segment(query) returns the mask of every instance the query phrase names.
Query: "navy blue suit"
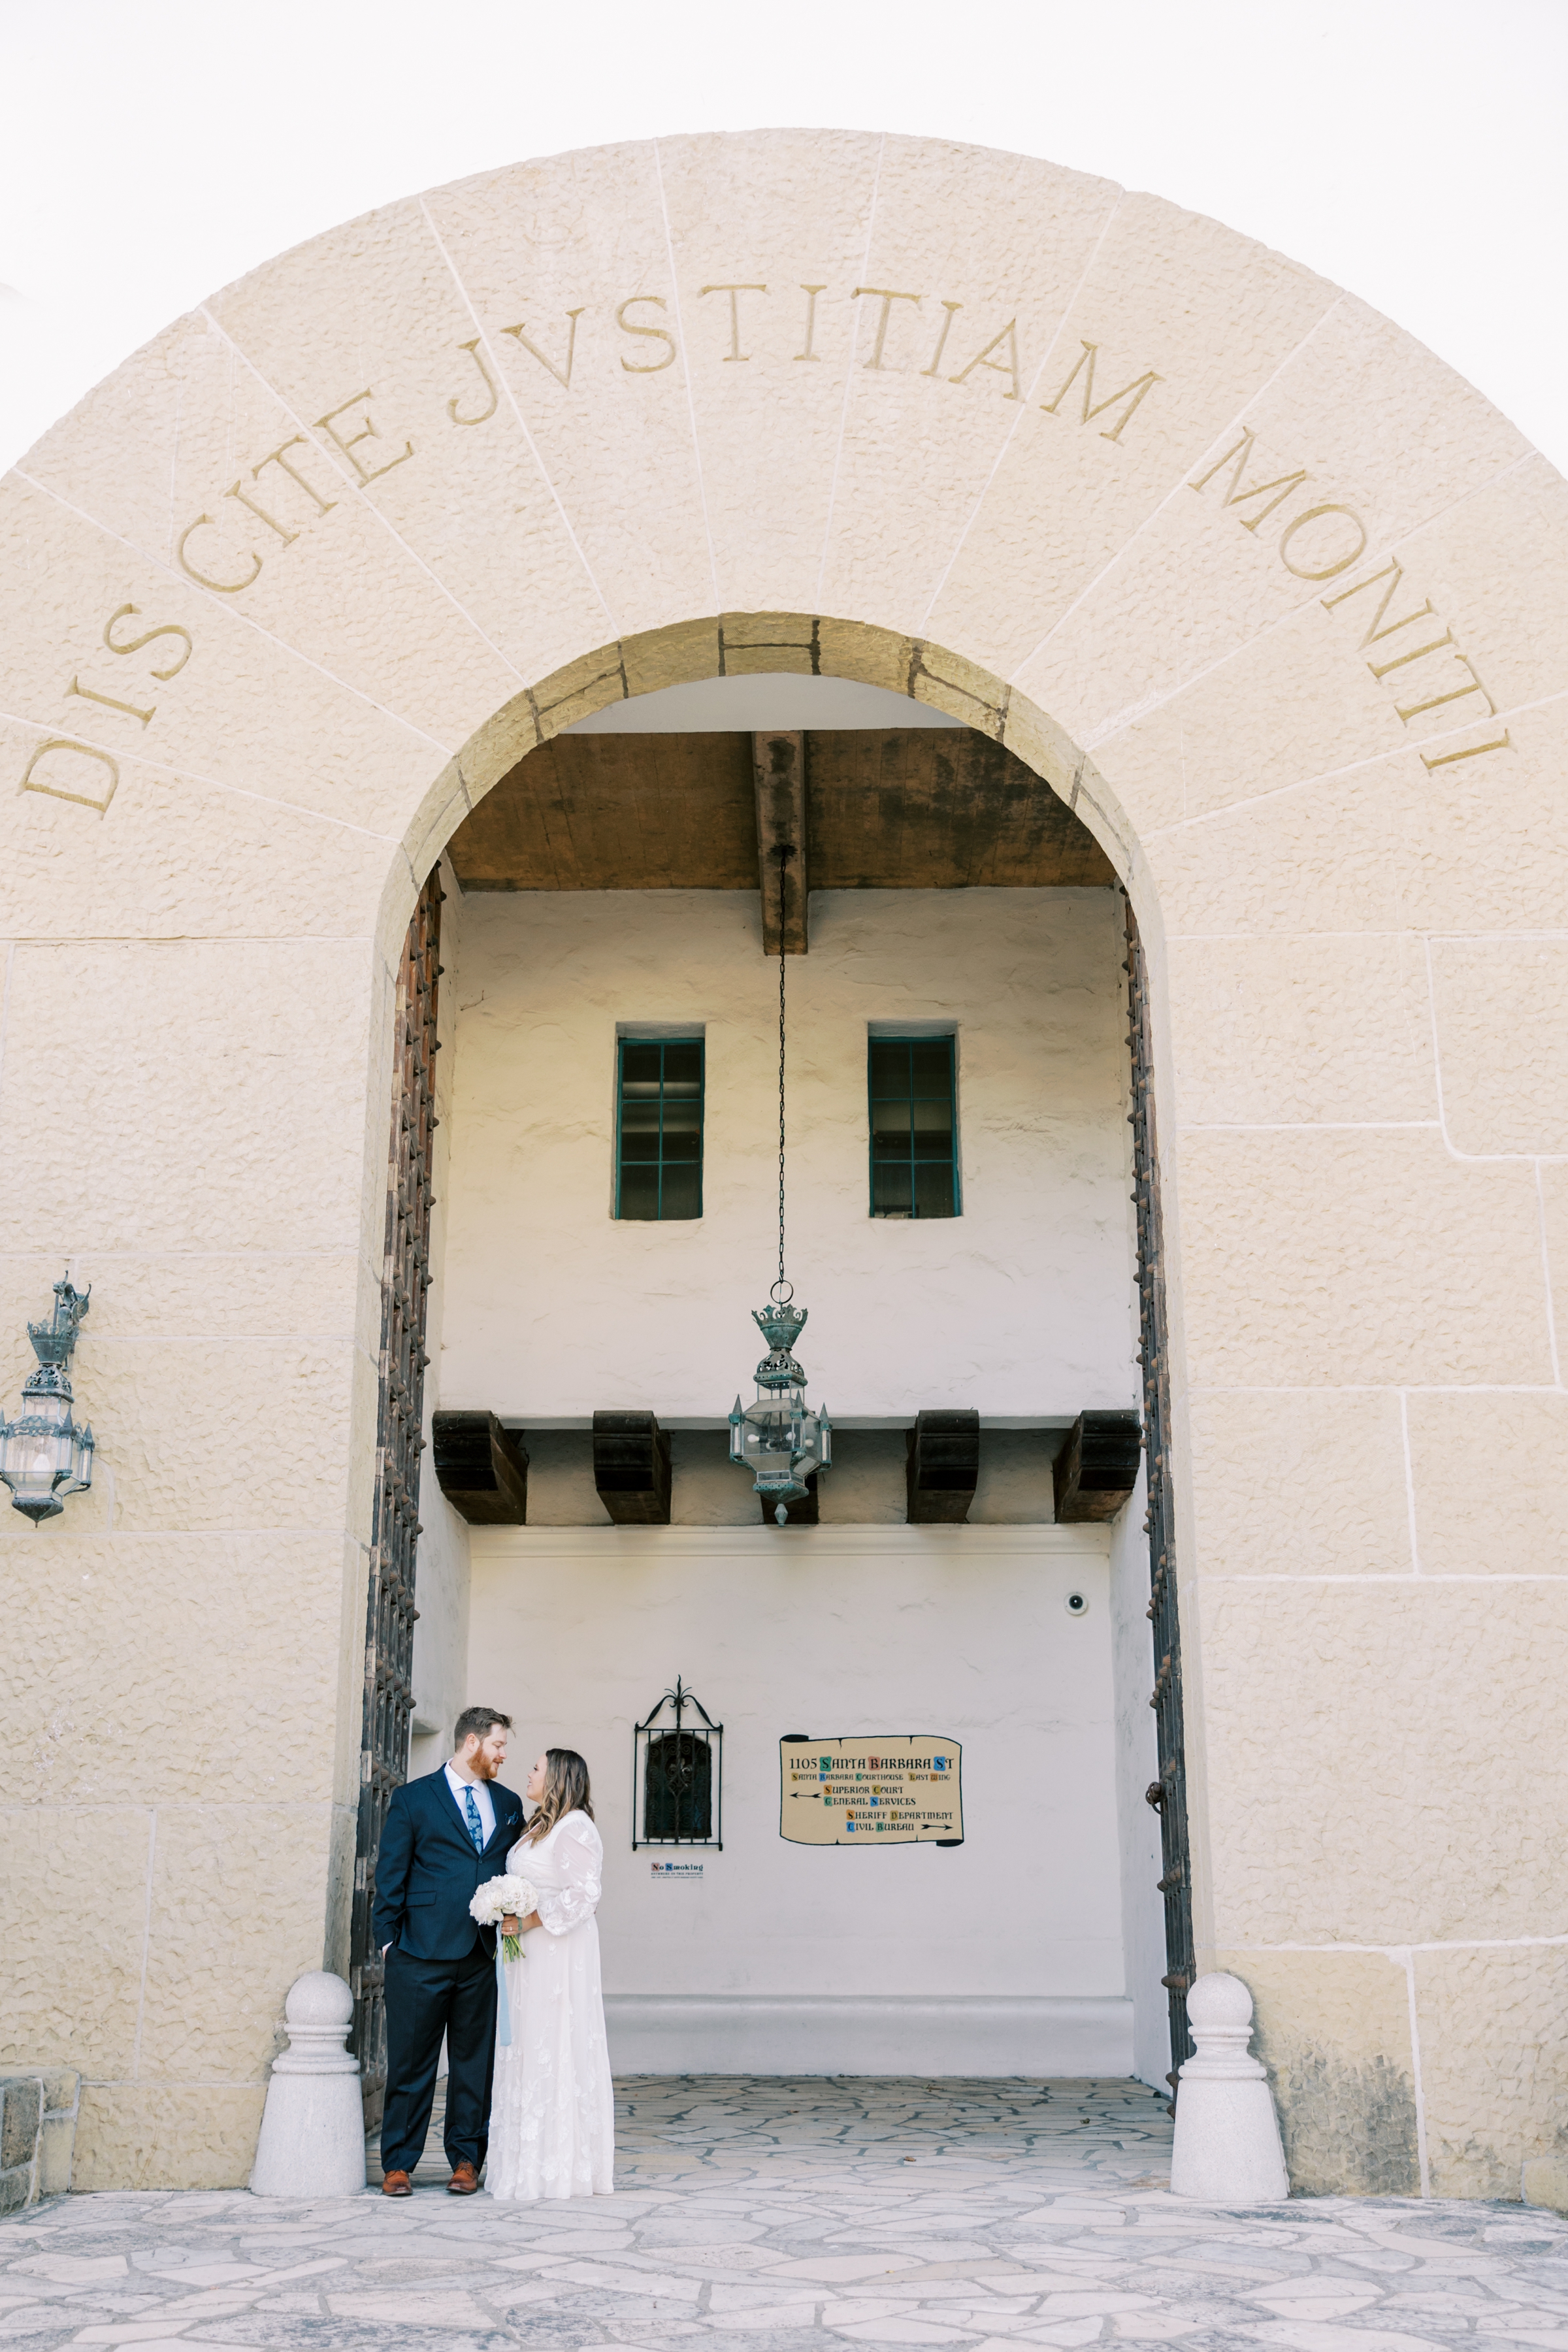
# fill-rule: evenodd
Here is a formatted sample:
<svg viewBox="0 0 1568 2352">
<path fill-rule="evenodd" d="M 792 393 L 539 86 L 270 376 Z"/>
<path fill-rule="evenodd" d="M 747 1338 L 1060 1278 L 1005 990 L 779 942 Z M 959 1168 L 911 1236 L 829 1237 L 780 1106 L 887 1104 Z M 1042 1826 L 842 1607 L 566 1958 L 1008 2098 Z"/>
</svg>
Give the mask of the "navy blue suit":
<svg viewBox="0 0 1568 2352">
<path fill-rule="evenodd" d="M 430 2117 L 442 2035 L 447 2037 L 448 2070 L 444 2142 L 448 2161 L 483 2165 L 488 2140 L 496 2012 L 495 1929 L 479 1927 L 468 1908 L 479 1886 L 505 1871 L 507 1855 L 523 1826 L 523 1806 L 514 1792 L 492 1781 L 488 1786 L 495 1814 L 495 1831 L 479 1852 L 443 1769 L 397 1789 L 392 1796 L 377 1856 L 373 1931 L 377 1947 L 387 1945 L 384 1990 L 388 2074 L 382 2130 L 383 2169 L 413 2170 L 422 2152 Z"/>
</svg>

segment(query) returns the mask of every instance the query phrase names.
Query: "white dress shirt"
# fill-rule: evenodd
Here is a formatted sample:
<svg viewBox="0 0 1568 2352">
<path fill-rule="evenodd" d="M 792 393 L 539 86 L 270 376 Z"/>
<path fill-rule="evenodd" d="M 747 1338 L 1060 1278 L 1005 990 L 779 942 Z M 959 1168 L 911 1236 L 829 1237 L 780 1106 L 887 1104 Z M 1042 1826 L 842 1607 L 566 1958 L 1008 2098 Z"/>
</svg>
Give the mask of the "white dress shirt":
<svg viewBox="0 0 1568 2352">
<path fill-rule="evenodd" d="M 494 1833 L 496 1823 L 495 1808 L 488 1783 L 483 1780 L 464 1779 L 449 1759 L 445 1768 L 447 1780 L 465 1825 L 468 1822 L 465 1792 L 471 1789 L 478 1807 L 486 1843 Z"/>
</svg>

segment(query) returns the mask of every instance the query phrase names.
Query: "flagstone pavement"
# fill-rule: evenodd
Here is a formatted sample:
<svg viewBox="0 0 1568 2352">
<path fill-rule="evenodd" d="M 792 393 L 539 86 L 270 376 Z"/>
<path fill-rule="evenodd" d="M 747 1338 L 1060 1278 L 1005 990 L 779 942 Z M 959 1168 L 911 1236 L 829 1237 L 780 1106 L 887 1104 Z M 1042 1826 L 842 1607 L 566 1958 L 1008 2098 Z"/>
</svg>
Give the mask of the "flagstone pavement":
<svg viewBox="0 0 1568 2352">
<path fill-rule="evenodd" d="M 0 2344 L 29 2352 L 67 2345 L 206 2352 L 206 2347 L 279 2347 L 279 2352 L 577 2352 L 599 2346 L 658 2352 L 845 2352 L 858 2345 L 1004 2352 L 1010 2347 L 1180 2343 L 1191 2352 L 1279 2346 L 1308 2352 L 1420 2352 L 1423 2347 L 1568 2347 L 1568 2221 L 1517 2206 L 1403 2199 L 1310 2198 L 1249 2210 L 1192 2206 L 1167 2193 L 1171 2127 L 1162 2100 L 1136 2082 L 639 2079 L 620 2084 L 616 2194 L 525 2208 L 447 2196 L 445 2165 L 426 2160 L 412 2200 L 260 2200 L 242 2191 L 104 2193 L 61 2199 L 0 2224 Z"/>
</svg>

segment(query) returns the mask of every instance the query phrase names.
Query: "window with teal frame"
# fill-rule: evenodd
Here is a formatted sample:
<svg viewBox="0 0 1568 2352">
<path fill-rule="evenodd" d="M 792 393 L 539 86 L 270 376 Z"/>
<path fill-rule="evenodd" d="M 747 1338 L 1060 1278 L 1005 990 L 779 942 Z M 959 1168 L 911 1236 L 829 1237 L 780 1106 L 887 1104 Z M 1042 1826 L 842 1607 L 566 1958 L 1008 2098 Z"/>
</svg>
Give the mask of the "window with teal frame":
<svg viewBox="0 0 1568 2352">
<path fill-rule="evenodd" d="M 956 1150 L 955 1037 L 947 1034 L 924 1037 L 871 1037 L 868 1051 L 870 1164 L 870 1213 L 877 1218 L 951 1218 L 961 1213 Z"/>
<path fill-rule="evenodd" d="M 618 1040 L 616 1215 L 618 1219 L 647 1221 L 692 1220 L 701 1216 L 704 1047 L 703 1039 L 643 1039 L 628 1037 Z"/>
</svg>

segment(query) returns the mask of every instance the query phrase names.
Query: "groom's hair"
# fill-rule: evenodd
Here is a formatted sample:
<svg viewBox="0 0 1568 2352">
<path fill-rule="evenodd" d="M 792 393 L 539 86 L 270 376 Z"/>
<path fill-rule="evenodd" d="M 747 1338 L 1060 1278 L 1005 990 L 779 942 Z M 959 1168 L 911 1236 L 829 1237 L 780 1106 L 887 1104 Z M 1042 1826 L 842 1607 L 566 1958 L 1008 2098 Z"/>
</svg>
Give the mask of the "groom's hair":
<svg viewBox="0 0 1568 2352">
<path fill-rule="evenodd" d="M 469 1706 L 458 1717 L 454 1728 L 455 1746 L 459 1750 L 470 1735 L 484 1739 L 494 1726 L 500 1726 L 510 1731 L 512 1727 L 512 1717 L 498 1710 L 480 1706 Z"/>
</svg>

